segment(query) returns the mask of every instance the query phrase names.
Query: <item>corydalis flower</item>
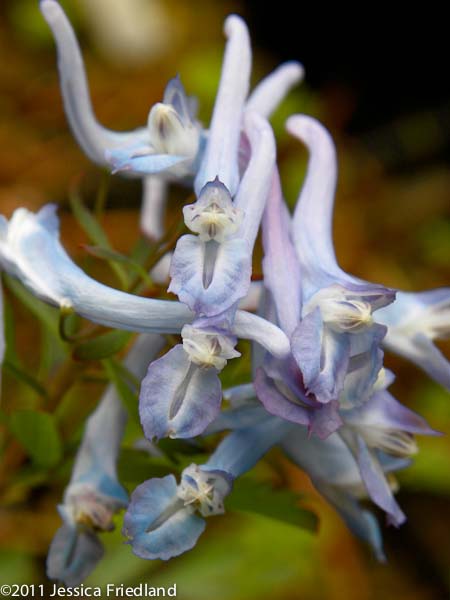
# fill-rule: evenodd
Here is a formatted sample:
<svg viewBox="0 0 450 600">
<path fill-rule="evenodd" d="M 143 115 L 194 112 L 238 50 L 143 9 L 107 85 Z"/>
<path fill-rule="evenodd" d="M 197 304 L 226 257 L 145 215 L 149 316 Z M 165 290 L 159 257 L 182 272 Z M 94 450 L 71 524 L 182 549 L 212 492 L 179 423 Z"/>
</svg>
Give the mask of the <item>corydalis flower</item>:
<svg viewBox="0 0 450 600">
<path fill-rule="evenodd" d="M 182 437 L 189 438 L 202 433 L 207 426 L 218 414 L 222 398 L 222 391 L 218 374 L 230 359 L 241 355 L 233 349 L 237 338 L 231 338 L 226 332 L 216 329 L 198 329 L 187 324 L 182 330 L 183 344 L 175 346 L 167 354 L 150 364 L 146 377 L 143 379 L 140 394 L 140 416 L 145 435 L 149 439 L 165 437 Z"/>
<path fill-rule="evenodd" d="M 359 381 L 359 394 L 355 401 L 361 403 L 369 397 L 382 363 L 381 342 L 387 329 L 373 320 L 373 313 L 394 300 L 395 294 L 392 290 L 364 282 L 344 272 L 337 264 L 333 247 L 331 231 L 332 217 L 337 171 L 334 145 L 327 131 L 314 119 L 303 116 L 294 116 L 287 121 L 287 129 L 306 144 L 310 152 L 308 171 L 292 219 L 292 238 L 299 264 L 302 305 L 300 322 L 292 335 L 292 352 L 301 370 L 307 392 L 315 395 L 317 400 L 325 403 L 338 400 L 353 359 L 357 356 L 359 363 L 364 358 L 367 363 L 365 369 L 359 369 L 359 374 L 365 376 L 365 381 Z"/>
<path fill-rule="evenodd" d="M 103 546 L 97 534 L 114 529 L 113 518 L 116 513 L 127 506 L 129 496 L 118 481 L 116 463 L 127 419 L 127 414 L 114 386 L 110 385 L 104 394 L 97 408 L 88 419 L 81 444 L 78 450 L 70 482 L 64 494 L 64 503 L 58 507 L 64 523 L 56 533 L 51 545 L 47 561 L 47 573 L 50 578 L 61 582 L 70 587 L 78 585 L 85 579 L 103 556 Z M 160 351 L 164 344 L 164 340 L 160 335 L 146 334 L 139 337 L 123 363 L 135 377 L 142 377 L 148 361 Z"/>
<path fill-rule="evenodd" d="M 55 205 L 46 205 L 35 214 L 23 208 L 16 210 L 9 221 L 0 215 L 0 264 L 4 271 L 20 280 L 34 295 L 46 302 L 61 309 L 70 310 L 94 322 L 107 326 L 144 333 L 180 333 L 184 325 L 191 322 L 195 316 L 182 303 L 145 298 L 122 292 L 102 284 L 91 278 L 70 259 L 59 240 L 59 225 Z M 237 311 L 232 334 L 245 339 L 255 339 L 276 356 L 283 356 L 288 353 L 289 343 L 285 335 L 277 327 L 257 316 L 243 311 Z"/>
<path fill-rule="evenodd" d="M 253 427 L 241 428 L 226 436 L 205 464 L 200 466 L 194 464 L 184 469 L 179 485 L 173 475 L 162 478 L 155 478 L 143 483 L 134 491 L 125 517 L 123 533 L 128 537 L 134 553 L 143 558 L 167 560 L 192 548 L 205 528 L 205 518 L 222 514 L 224 510 L 224 498 L 230 493 L 234 479 L 248 470 L 275 444 L 281 439 L 286 427 L 283 421 L 272 418 L 266 418 Z"/>
<path fill-rule="evenodd" d="M 142 154 L 146 154 L 146 174 L 174 169 L 174 174 L 184 176 L 191 171 L 200 146 L 200 127 L 195 121 L 192 109 L 194 105 L 186 96 L 178 78 L 173 80 L 167 86 L 162 103 L 155 105 L 149 113 L 148 126 L 128 132 L 116 132 L 106 129 L 97 122 L 93 112 L 81 53 L 73 29 L 57 0 L 41 0 L 40 5 L 41 11 L 52 31 L 57 45 L 59 74 L 65 111 L 73 133 L 85 153 L 97 164 L 128 170 L 125 157 L 137 154 L 133 169 L 138 172 Z"/>
<path fill-rule="evenodd" d="M 440 288 L 438 289 L 415 293 L 405 292 L 398 292 L 396 303 L 379 311 L 379 320 L 388 327 L 388 332 L 384 342 L 385 347 L 389 350 L 405 357 L 421 368 L 433 379 L 450 391 L 450 363 L 440 350 L 433 344 L 434 340 L 442 340 L 450 338 L 450 288 Z"/>
</svg>

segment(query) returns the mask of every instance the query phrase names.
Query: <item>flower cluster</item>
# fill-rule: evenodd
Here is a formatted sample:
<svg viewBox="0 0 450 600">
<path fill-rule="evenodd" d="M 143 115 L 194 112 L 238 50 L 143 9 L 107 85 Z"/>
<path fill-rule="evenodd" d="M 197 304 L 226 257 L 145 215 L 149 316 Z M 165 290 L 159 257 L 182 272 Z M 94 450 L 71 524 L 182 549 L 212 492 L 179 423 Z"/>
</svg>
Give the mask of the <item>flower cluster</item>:
<svg viewBox="0 0 450 600">
<path fill-rule="evenodd" d="M 395 376 L 383 367 L 383 348 L 407 357 L 450 390 L 450 365 L 432 341 L 450 334 L 450 287 L 416 294 L 401 292 L 356 278 L 340 269 L 334 253 L 331 229 L 337 166 L 334 144 L 326 129 L 310 116 L 294 115 L 285 123 L 289 133 L 305 145 L 309 153 L 308 170 L 292 215 L 284 202 L 276 160 L 276 143 L 268 118 L 286 94 L 304 75 L 300 63 L 284 63 L 250 93 L 251 51 L 247 25 L 235 14 L 225 20 L 226 45 L 219 88 L 208 130 L 196 119 L 194 99 L 187 96 L 178 76 L 167 84 L 162 101 L 151 108 L 146 126 L 130 132 L 113 132 L 99 125 L 94 115 L 80 51 L 70 24 L 57 0 L 41 0 L 40 8 L 56 40 L 62 96 L 69 124 L 80 146 L 94 162 L 116 173 L 143 179 L 142 230 L 155 239 L 161 236 L 166 187 L 176 181 L 194 190 L 196 201 L 183 207 L 184 222 L 191 233 L 181 236 L 170 259 L 169 289 L 180 301 L 144 298 L 107 287 L 86 275 L 69 257 L 60 243 L 56 206 L 46 205 L 36 214 L 19 208 L 9 220 L 0 220 L 0 265 L 41 300 L 105 326 L 141 333 L 125 360 L 128 369 L 141 379 L 139 410 L 144 435 L 151 443 L 164 438 L 186 438 L 228 431 L 205 464 L 185 467 L 178 482 L 173 475 L 144 481 L 129 497 L 117 478 L 116 461 L 127 417 L 113 388 L 108 389 L 95 412 L 89 418 L 60 513 L 64 523 L 49 549 L 48 576 L 71 586 L 83 581 L 103 554 L 97 532 L 110 530 L 114 513 L 126 507 L 123 532 L 136 555 L 146 559 L 168 559 L 194 547 L 209 516 L 221 514 L 235 479 L 253 467 L 270 448 L 277 446 L 309 475 L 317 490 L 338 510 L 352 531 L 371 546 L 379 560 L 384 559 L 381 537 L 376 517 L 359 503 L 366 498 L 385 512 L 389 523 L 399 526 L 406 518 L 395 499 L 391 473 L 407 466 L 417 447 L 413 436 L 436 434 L 422 418 L 398 402 L 388 390 Z M 235 348 L 238 339 L 249 339 L 253 346 L 253 382 L 226 391 L 227 407 L 221 411 L 222 393 L 219 373 L 240 354 Z M 262 227 L 264 281 L 251 282 L 253 248 Z M 180 343 L 158 358 L 164 344 L 160 334 L 181 334 Z"/>
</svg>

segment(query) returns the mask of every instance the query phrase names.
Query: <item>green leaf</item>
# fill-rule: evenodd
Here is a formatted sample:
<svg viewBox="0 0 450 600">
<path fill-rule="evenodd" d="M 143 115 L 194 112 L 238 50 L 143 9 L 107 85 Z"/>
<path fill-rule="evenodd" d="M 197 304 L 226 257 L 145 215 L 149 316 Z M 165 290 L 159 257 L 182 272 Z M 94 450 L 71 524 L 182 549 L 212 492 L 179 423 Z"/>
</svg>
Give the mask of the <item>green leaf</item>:
<svg viewBox="0 0 450 600">
<path fill-rule="evenodd" d="M 132 419 L 138 423 L 140 423 L 138 409 L 138 399 L 137 390 L 133 392 L 133 387 L 123 376 L 123 372 L 118 365 L 118 363 L 112 359 L 108 358 L 102 361 L 105 370 L 108 378 L 114 385 L 120 398 Z"/>
<path fill-rule="evenodd" d="M 18 365 L 11 361 L 7 359 L 4 363 L 3 367 L 12 375 L 18 380 L 32 389 L 39 395 L 44 398 L 48 398 L 47 392 L 40 382 L 38 381 L 24 370 Z"/>
<path fill-rule="evenodd" d="M 133 334 L 125 331 L 110 331 L 91 340 L 80 343 L 74 347 L 73 354 L 73 359 L 84 361 L 104 359 L 110 357 L 120 351 L 126 346 Z"/>
<path fill-rule="evenodd" d="M 50 331 L 60 343 L 59 332 L 59 315 L 58 311 L 42 302 L 26 290 L 21 283 L 9 276 L 4 276 L 5 282 L 7 287 L 30 312 L 39 319 L 42 324 Z"/>
<path fill-rule="evenodd" d="M 230 495 L 226 500 L 226 507 L 230 510 L 241 511 L 259 514 L 276 520 L 281 521 L 312 532 L 317 531 L 318 523 L 317 517 L 313 512 L 298 506 L 299 500 L 302 498 L 293 491 L 282 489 L 275 489 L 264 483 L 257 482 L 248 478 L 239 480 L 236 482 Z"/>
<path fill-rule="evenodd" d="M 101 248 L 112 250 L 109 240 L 103 228 L 94 216 L 83 204 L 77 193 L 71 193 L 70 201 L 71 207 L 75 217 L 82 228 L 88 236 L 91 241 Z M 117 277 L 123 289 L 127 290 L 129 287 L 129 280 L 126 272 L 121 265 L 114 261 L 108 260 L 109 265 Z"/>
<path fill-rule="evenodd" d="M 121 451 L 118 462 L 118 470 L 119 480 L 125 483 L 136 485 L 152 477 L 163 477 L 173 472 L 174 468 L 172 464 L 163 458 L 154 457 L 150 456 L 147 452 L 130 448 L 126 448 Z"/>
<path fill-rule="evenodd" d="M 61 460 L 62 454 L 62 445 L 60 436 L 52 415 L 44 412 L 29 410 L 23 410 L 12 414 L 10 421 L 10 429 L 25 449 L 33 461 L 38 465 L 42 467 L 53 467 Z"/>
</svg>

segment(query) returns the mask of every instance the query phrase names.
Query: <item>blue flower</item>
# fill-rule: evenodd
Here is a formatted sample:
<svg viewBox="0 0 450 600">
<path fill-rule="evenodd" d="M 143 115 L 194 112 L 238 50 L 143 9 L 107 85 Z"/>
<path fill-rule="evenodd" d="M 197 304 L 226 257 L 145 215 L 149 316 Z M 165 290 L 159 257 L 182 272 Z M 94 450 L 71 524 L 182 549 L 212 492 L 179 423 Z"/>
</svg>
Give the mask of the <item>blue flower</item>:
<svg viewBox="0 0 450 600">
<path fill-rule="evenodd" d="M 191 549 L 205 529 L 205 518 L 222 514 L 224 510 L 224 498 L 231 492 L 233 480 L 248 470 L 275 444 L 279 442 L 290 425 L 267 415 L 253 427 L 240 428 L 226 436 L 205 464 L 200 466 L 192 464 L 183 471 L 179 485 L 173 475 L 148 480 L 142 484 L 133 492 L 124 521 L 123 534 L 128 537 L 134 553 L 142 558 L 167 560 Z"/>
<path fill-rule="evenodd" d="M 433 379 L 450 391 L 450 363 L 440 350 L 433 344 L 433 340 L 448 339 L 450 332 L 450 288 L 438 288 L 438 289 L 415 293 L 407 292 L 398 292 L 396 303 L 379 311 L 379 320 L 388 327 L 388 332 L 384 341 L 384 346 L 389 350 L 403 356 L 413 362 Z"/>
<path fill-rule="evenodd" d="M 128 495 L 118 481 L 116 463 L 127 419 L 127 415 L 114 387 L 109 385 L 97 408 L 88 419 L 81 444 L 78 450 L 70 482 L 64 493 L 64 503 L 58 507 L 64 523 L 57 531 L 50 547 L 47 563 L 47 573 L 50 578 L 61 582 L 70 587 L 77 586 L 89 575 L 103 555 L 103 546 L 98 536 L 99 532 L 110 531 L 113 527 L 113 515 L 128 505 Z M 136 376 L 142 376 L 148 360 L 159 352 L 165 343 L 161 336 L 153 334 L 145 334 L 138 339 L 125 359 L 125 366 Z"/>
</svg>

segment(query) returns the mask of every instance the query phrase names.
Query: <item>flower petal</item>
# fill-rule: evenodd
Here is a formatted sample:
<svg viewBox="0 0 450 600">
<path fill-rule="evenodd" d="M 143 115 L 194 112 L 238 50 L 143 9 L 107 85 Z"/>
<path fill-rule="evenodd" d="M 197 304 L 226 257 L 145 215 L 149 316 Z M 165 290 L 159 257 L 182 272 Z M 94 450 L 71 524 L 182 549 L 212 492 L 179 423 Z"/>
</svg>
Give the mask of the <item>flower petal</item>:
<svg viewBox="0 0 450 600">
<path fill-rule="evenodd" d="M 220 381 L 214 368 L 201 368 L 191 363 L 187 354 L 181 345 L 177 345 L 161 358 L 150 364 L 147 374 L 142 382 L 139 407 L 142 425 L 147 438 L 178 437 L 187 438 L 199 435 L 216 416 L 219 411 L 222 397 Z"/>
<path fill-rule="evenodd" d="M 228 38 L 223 62 L 221 78 L 217 94 L 205 153 L 195 180 L 195 189 L 197 196 L 207 182 L 213 181 L 217 176 L 228 189 L 232 197 L 235 195 L 239 183 L 238 154 L 243 111 L 248 92 L 251 66 L 251 55 L 250 42 L 247 28 L 243 20 L 235 15 L 230 15 L 225 22 L 225 33 Z"/>
<path fill-rule="evenodd" d="M 361 475 L 369 495 L 373 502 L 381 508 L 387 513 L 389 522 L 396 526 L 401 525 L 406 519 L 406 517 L 400 508 L 395 499 L 387 481 L 382 468 L 374 452 L 368 448 L 361 436 L 356 435 L 356 455 L 360 469 Z"/>
<path fill-rule="evenodd" d="M 160 479 L 151 479 L 138 486 L 132 495 L 128 509 L 125 515 L 123 533 L 129 538 L 134 554 L 145 559 L 159 559 L 167 560 L 192 548 L 205 528 L 205 520 L 193 514 L 189 508 L 183 508 L 183 503 L 178 499 L 176 480 L 172 474 Z"/>
<path fill-rule="evenodd" d="M 73 133 L 79 144 L 86 154 L 96 163 L 102 165 L 107 165 L 104 154 L 106 149 L 145 138 L 147 134 L 146 128 L 138 129 L 134 131 L 121 133 L 108 130 L 98 123 L 93 112 L 82 56 L 73 30 L 62 8 L 56 0 L 41 0 L 40 5 L 41 12 L 51 29 L 57 46 L 60 83 L 66 115 Z"/>
<path fill-rule="evenodd" d="M 266 418 L 249 427 L 241 428 L 232 432 L 223 439 L 205 465 L 204 468 L 225 472 L 235 478 L 250 470 L 270 448 L 279 443 L 284 436 L 292 429 L 292 425 L 281 420 L 270 416 L 266 414 Z"/>
<path fill-rule="evenodd" d="M 301 308 L 301 293 L 300 268 L 296 254 L 290 235 L 290 218 L 288 210 L 283 201 L 280 181 L 278 171 L 273 176 L 268 201 L 263 220 L 263 238 L 264 252 L 263 267 L 266 286 L 271 293 L 276 307 L 278 321 L 282 329 L 291 337 L 300 320 Z"/>
<path fill-rule="evenodd" d="M 344 381 L 348 366 L 350 351 L 350 334 L 338 334 L 323 325 L 319 309 L 316 309 L 304 317 L 294 332 L 291 342 L 293 355 L 302 373 L 306 390 L 315 395 L 318 401 L 324 403 L 338 399 L 344 385 Z"/>
<path fill-rule="evenodd" d="M 147 175 L 168 172 L 175 175 L 187 175 L 190 170 L 188 165 L 192 163 L 191 157 L 163 154 L 138 154 L 133 146 L 129 149 L 123 147 L 116 149 L 109 150 L 104 154 L 109 164 L 113 166 L 113 173 L 129 172 L 133 174 L 142 175 Z M 183 172 L 180 173 L 180 167 L 183 167 Z"/>
<path fill-rule="evenodd" d="M 268 376 L 262 367 L 257 370 L 254 384 L 258 398 L 269 413 L 291 422 L 307 426 L 310 424 L 310 411 L 303 405 L 287 398 L 277 387 L 273 379 Z"/>
<path fill-rule="evenodd" d="M 140 215 L 140 224 L 142 232 L 151 240 L 160 240 L 164 233 L 164 219 L 166 207 L 167 193 L 167 182 L 160 177 L 148 176 L 143 179 L 143 194 L 142 205 Z"/>
<path fill-rule="evenodd" d="M 437 432 L 432 429 L 422 417 L 399 402 L 387 391 L 383 390 L 373 394 L 369 401 L 361 406 L 345 412 L 345 420 L 349 424 L 383 428 L 387 430 L 398 430 L 408 432 L 413 434 L 430 435 L 437 435 Z"/>
<path fill-rule="evenodd" d="M 266 118 L 269 118 L 293 87 L 302 81 L 304 76 L 304 69 L 302 65 L 295 61 L 290 61 L 282 64 L 266 77 L 255 87 L 248 100 L 246 106 L 246 110 L 255 112 Z"/>
<path fill-rule="evenodd" d="M 191 235 L 184 235 L 178 241 L 172 260 L 170 272 L 172 280 L 168 290 L 178 295 L 179 299 L 195 312 L 201 315 L 212 316 L 222 313 L 246 295 L 250 286 L 251 266 L 251 257 L 247 241 L 240 239 L 231 239 L 219 244 L 213 241 L 203 243 L 198 237 Z"/>
<path fill-rule="evenodd" d="M 250 160 L 241 180 L 233 205 L 245 214 L 237 236 L 248 241 L 249 249 L 253 250 L 266 202 L 275 164 L 276 152 L 274 134 L 268 122 L 254 113 L 245 112 L 244 130 L 250 142 L 251 150 Z"/>
<path fill-rule="evenodd" d="M 70 308 L 85 318 L 103 325 L 136 331 L 151 332 L 178 333 L 184 324 L 192 320 L 192 313 L 181 303 L 143 298 L 122 292 L 104 285 L 87 276 L 69 257 L 59 241 L 59 228 L 55 205 L 45 205 L 36 215 L 24 209 L 17 209 L 8 223 L 7 231 L 0 234 L 0 265 L 10 274 L 18 278 L 34 294 L 45 301 L 59 307 Z"/>
<path fill-rule="evenodd" d="M 79 531 L 75 528 L 65 524 L 59 528 L 54 537 L 51 544 L 47 560 L 47 576 L 51 579 L 63 583 L 68 587 L 74 587 L 79 585 L 90 574 L 102 557 L 104 553 L 102 544 L 94 533 L 87 531 Z"/>
<path fill-rule="evenodd" d="M 296 115 L 289 118 L 286 123 L 286 130 L 307 145 L 310 155 L 306 177 L 296 207 L 293 218 L 293 237 L 301 263 L 307 271 L 312 273 L 318 269 L 331 273 L 342 274 L 337 264 L 332 239 L 332 219 L 337 173 L 337 162 L 334 144 L 330 135 L 327 131 L 319 122 L 312 118 L 304 115 Z"/>
</svg>

